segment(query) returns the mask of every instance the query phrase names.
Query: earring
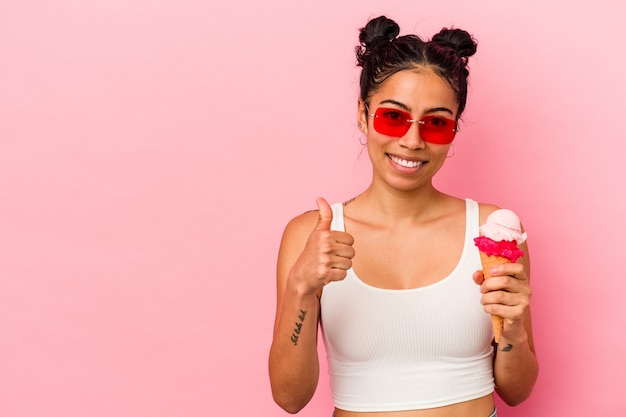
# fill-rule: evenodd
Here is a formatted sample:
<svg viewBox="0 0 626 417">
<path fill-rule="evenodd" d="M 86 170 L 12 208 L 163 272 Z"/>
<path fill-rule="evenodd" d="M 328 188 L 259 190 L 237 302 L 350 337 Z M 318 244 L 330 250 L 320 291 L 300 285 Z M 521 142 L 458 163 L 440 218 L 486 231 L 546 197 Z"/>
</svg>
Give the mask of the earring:
<svg viewBox="0 0 626 417">
<path fill-rule="evenodd" d="M 450 158 L 454 156 L 456 154 L 455 147 L 454 143 L 451 143 L 451 147 L 449 148 L 448 155 L 447 154 L 446 158 Z M 452 151 L 452 153 L 450 153 L 450 148 Z"/>
<path fill-rule="evenodd" d="M 358 128 L 362 133 L 361 137 L 360 135 L 359 138 L 359 142 L 362 146 L 366 146 L 367 144 L 367 138 L 364 125 L 360 122 L 357 123 Z M 365 144 L 363 141 L 363 137 L 365 137 Z"/>
</svg>

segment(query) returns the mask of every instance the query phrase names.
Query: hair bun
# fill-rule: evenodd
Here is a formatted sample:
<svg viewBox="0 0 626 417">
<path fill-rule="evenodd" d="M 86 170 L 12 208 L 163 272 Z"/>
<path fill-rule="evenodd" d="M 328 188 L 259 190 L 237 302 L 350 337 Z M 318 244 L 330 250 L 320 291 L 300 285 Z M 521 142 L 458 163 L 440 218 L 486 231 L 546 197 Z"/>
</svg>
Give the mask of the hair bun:
<svg viewBox="0 0 626 417">
<path fill-rule="evenodd" d="M 450 29 L 444 28 L 432 38 L 432 42 L 434 42 L 452 48 L 462 58 L 472 57 L 476 52 L 477 48 L 477 44 L 469 33 L 460 29 Z"/>
<path fill-rule="evenodd" d="M 359 39 L 360 43 L 368 49 L 375 48 L 378 46 L 386 44 L 392 41 L 398 36 L 400 29 L 396 22 L 384 16 L 381 16 L 369 21 L 364 28 L 361 29 Z"/>
</svg>

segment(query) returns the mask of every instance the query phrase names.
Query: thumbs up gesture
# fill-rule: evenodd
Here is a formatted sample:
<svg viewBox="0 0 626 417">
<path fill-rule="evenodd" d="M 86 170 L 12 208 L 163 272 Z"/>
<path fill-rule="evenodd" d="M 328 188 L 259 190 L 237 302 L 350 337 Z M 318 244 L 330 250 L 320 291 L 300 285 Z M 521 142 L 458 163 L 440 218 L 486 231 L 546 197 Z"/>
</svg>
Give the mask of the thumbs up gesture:
<svg viewBox="0 0 626 417">
<path fill-rule="evenodd" d="M 316 202 L 319 210 L 319 218 L 308 238 L 303 251 L 292 268 L 290 275 L 306 284 L 307 291 L 316 292 L 329 282 L 341 280 L 345 278 L 348 269 L 352 268 L 352 258 L 356 255 L 353 246 L 354 240 L 352 236 L 346 232 L 330 230 L 333 216 L 331 207 L 324 198 L 318 198 Z"/>
<path fill-rule="evenodd" d="M 323 230 L 330 231 L 333 218 L 333 214 L 332 209 L 329 204 L 324 198 L 321 197 L 316 199 L 316 203 L 318 208 L 319 214 L 319 219 L 315 228 L 315 230 Z"/>
</svg>

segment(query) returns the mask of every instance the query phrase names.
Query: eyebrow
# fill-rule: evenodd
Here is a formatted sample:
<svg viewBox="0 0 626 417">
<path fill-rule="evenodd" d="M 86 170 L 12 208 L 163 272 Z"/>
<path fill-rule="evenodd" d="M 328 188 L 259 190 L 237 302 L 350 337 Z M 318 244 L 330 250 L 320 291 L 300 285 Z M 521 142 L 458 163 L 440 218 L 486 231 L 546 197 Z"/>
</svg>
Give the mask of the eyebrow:
<svg viewBox="0 0 626 417">
<path fill-rule="evenodd" d="M 379 104 L 386 104 L 384 103 L 393 104 L 409 112 L 412 110 L 405 104 L 392 99 L 386 99 L 388 100 L 384 100 Z M 445 107 L 437 107 L 433 108 L 427 109 L 426 113 L 431 113 L 441 111 L 448 113 L 453 116 L 453 112 L 449 109 Z"/>
<path fill-rule="evenodd" d="M 396 101 L 397 100 L 387 99 L 389 100 L 384 100 L 380 102 L 380 104 L 384 104 L 386 103 L 393 104 L 407 111 L 410 111 L 410 108 L 406 105 L 403 103 Z"/>
</svg>

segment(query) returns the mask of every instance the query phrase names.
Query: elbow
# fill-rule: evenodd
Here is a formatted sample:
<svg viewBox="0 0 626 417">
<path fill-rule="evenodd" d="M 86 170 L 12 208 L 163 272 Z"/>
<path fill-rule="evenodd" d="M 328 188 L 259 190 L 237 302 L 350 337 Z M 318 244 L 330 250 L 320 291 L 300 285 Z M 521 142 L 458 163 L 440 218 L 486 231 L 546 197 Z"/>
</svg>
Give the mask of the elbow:
<svg viewBox="0 0 626 417">
<path fill-rule="evenodd" d="M 520 405 L 520 404 L 526 400 L 529 396 L 524 396 L 526 397 L 508 398 L 503 398 L 503 400 L 508 406 L 513 407 Z"/>
<path fill-rule="evenodd" d="M 283 381 L 271 380 L 271 391 L 274 402 L 283 410 L 290 414 L 295 414 L 301 411 L 311 400 L 315 391 L 315 386 L 309 387 L 304 384 L 295 382 L 291 380 Z"/>
<path fill-rule="evenodd" d="M 519 385 L 513 389 L 509 390 L 497 389 L 498 396 L 509 406 L 514 407 L 519 405 L 528 399 L 532 393 L 535 380 L 524 387 L 520 387 Z"/>
<path fill-rule="evenodd" d="M 516 371 L 509 371 L 509 377 L 504 380 L 500 379 L 496 379 L 496 391 L 499 397 L 509 406 L 514 407 L 519 405 L 528 399 L 531 395 L 538 377 L 539 369 L 538 364 L 535 360 L 525 368 L 524 372 Z"/>
<path fill-rule="evenodd" d="M 311 400 L 315 392 L 316 384 L 310 385 L 302 383 L 296 383 L 290 380 L 288 381 L 272 381 L 271 386 L 272 395 L 275 403 L 286 412 L 290 414 L 295 414 L 302 410 Z"/>
<path fill-rule="evenodd" d="M 526 392 L 526 391 L 522 392 L 508 393 L 500 389 L 497 389 L 498 396 L 503 400 L 505 404 L 511 407 L 514 407 L 519 405 L 529 398 L 530 394 L 530 391 Z"/>
<path fill-rule="evenodd" d="M 290 414 L 295 414 L 301 411 L 311 400 L 316 390 L 319 372 L 317 365 L 309 368 L 295 370 L 291 367 L 284 364 L 281 366 L 275 362 L 275 355 L 270 357 L 269 370 L 271 392 L 274 402 L 285 411 Z"/>
<path fill-rule="evenodd" d="M 286 412 L 290 414 L 296 414 L 300 411 L 301 411 L 303 407 L 297 406 L 298 405 L 284 404 L 285 405 L 279 404 L 280 407 Z"/>
<path fill-rule="evenodd" d="M 273 391 L 272 393 L 275 403 L 281 408 L 285 411 L 290 414 L 295 414 L 302 410 L 308 403 L 308 400 L 304 399 L 300 399 L 296 396 L 285 393 L 278 393 Z"/>
</svg>

